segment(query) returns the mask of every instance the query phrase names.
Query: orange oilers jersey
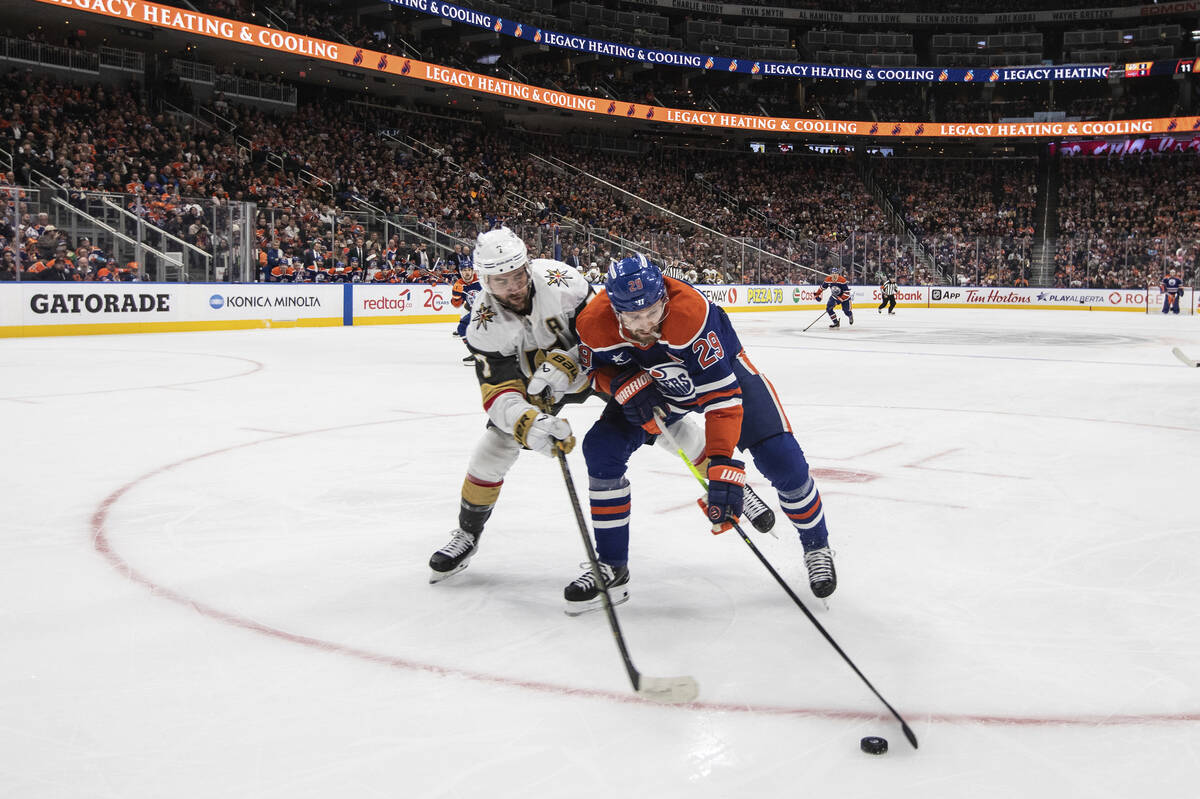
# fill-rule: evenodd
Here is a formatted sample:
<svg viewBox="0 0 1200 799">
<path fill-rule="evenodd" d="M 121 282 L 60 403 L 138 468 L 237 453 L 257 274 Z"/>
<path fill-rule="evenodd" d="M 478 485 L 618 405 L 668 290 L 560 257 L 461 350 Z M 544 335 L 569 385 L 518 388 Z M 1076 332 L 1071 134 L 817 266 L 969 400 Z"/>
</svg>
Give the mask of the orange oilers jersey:
<svg viewBox="0 0 1200 799">
<path fill-rule="evenodd" d="M 610 395 L 613 378 L 630 368 L 639 368 L 651 376 L 667 404 L 667 412 L 678 414 L 696 411 L 704 414 L 706 429 L 706 455 L 731 456 L 741 434 L 742 411 L 741 388 L 733 367 L 742 351 L 742 346 L 724 311 L 710 302 L 697 290 L 685 282 L 664 276 L 667 293 L 667 307 L 659 340 L 646 348 L 625 338 L 606 292 L 601 292 L 579 315 L 577 326 L 580 342 L 580 362 L 592 375 L 594 386 Z"/>
<path fill-rule="evenodd" d="M 454 283 L 452 288 L 451 303 L 454 308 L 463 308 L 465 305 L 465 310 L 471 310 L 475 298 L 482 289 L 482 285 L 477 279 L 468 283 L 459 277 Z"/>
<path fill-rule="evenodd" d="M 831 298 L 837 301 L 849 300 L 851 297 L 851 289 L 845 277 L 841 274 L 828 276 L 822 285 L 822 291 L 829 289 Z"/>
</svg>

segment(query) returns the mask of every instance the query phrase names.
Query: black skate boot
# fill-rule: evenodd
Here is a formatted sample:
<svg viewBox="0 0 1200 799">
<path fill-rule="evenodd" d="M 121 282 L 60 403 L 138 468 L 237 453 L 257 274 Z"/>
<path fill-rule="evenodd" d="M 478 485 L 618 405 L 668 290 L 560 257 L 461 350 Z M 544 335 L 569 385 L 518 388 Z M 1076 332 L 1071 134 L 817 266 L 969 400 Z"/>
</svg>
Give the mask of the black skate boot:
<svg viewBox="0 0 1200 799">
<path fill-rule="evenodd" d="M 830 329 L 840 328 L 840 321 L 835 317 L 832 322 L 829 326 Z"/>
<path fill-rule="evenodd" d="M 437 583 L 465 569 L 478 548 L 479 536 L 456 528 L 452 533 L 452 537 L 448 543 L 432 555 L 429 564 L 431 569 L 430 583 Z"/>
<path fill-rule="evenodd" d="M 602 608 L 604 602 L 601 591 L 598 587 L 590 563 L 583 563 L 584 573 L 565 587 L 564 596 L 566 603 L 565 611 L 567 615 L 574 616 L 593 610 Z M 610 600 L 613 606 L 626 602 L 629 597 L 628 585 L 629 581 L 629 572 L 627 566 L 614 567 L 601 561 L 599 566 L 607 588 Z"/>
<path fill-rule="evenodd" d="M 811 590 L 816 597 L 823 599 L 831 595 L 837 587 L 837 581 L 832 554 L 828 546 L 805 552 L 805 564 L 808 572 Z"/>
<path fill-rule="evenodd" d="M 772 509 L 747 485 L 744 490 L 743 512 L 754 528 L 761 533 L 769 533 L 774 527 L 776 518 Z"/>
</svg>

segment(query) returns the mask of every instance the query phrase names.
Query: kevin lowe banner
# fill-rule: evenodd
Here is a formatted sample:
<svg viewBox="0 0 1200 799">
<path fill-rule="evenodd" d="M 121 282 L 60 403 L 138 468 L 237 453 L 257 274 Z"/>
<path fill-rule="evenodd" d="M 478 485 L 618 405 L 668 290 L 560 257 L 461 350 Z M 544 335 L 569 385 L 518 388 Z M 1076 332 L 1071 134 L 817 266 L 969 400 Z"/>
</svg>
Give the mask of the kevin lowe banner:
<svg viewBox="0 0 1200 799">
<path fill-rule="evenodd" d="M 823 78 L 891 82 L 999 82 L 1107 80 L 1111 68 L 1108 64 L 1069 65 L 1010 68 L 856 67 L 806 63 L 763 61 L 645 48 L 553 31 L 457 5 L 433 0 L 387 0 L 390 4 L 542 45 L 645 63 L 685 67 L 697 69 L 774 77 Z"/>
<path fill-rule="evenodd" d="M 1076 136 L 1144 135 L 1162 133 L 1180 134 L 1200 131 L 1200 117 L 1081 122 L 1002 123 L 910 123 L 767 117 L 677 109 L 608 100 L 556 91 L 300 35 L 139 0 L 37 0 L 42 3 L 190 33 L 233 43 L 316 59 L 560 109 L 712 129 L 732 129 L 784 134 L 820 134 L 878 139 L 905 137 L 972 139 L 1010 139 Z"/>
</svg>

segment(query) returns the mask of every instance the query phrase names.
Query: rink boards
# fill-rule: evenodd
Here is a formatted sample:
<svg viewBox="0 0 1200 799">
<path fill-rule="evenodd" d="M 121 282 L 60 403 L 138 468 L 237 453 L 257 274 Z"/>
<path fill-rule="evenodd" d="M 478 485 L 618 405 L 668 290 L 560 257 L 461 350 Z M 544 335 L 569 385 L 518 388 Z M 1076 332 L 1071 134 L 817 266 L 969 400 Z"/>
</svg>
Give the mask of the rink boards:
<svg viewBox="0 0 1200 799">
<path fill-rule="evenodd" d="M 456 321 L 462 313 L 450 304 L 451 286 L 412 284 L 221 284 L 127 283 L 26 283 L 0 283 L 0 337 L 59 336 L 124 333 L 421 323 Z M 1156 290 L 1132 290 L 900 286 L 897 307 L 922 308 L 983 308 L 1143 312 L 1160 308 L 1163 299 Z M 813 286 L 706 285 L 697 287 L 708 299 L 730 311 L 817 311 L 824 307 Z M 852 295 L 855 308 L 875 307 L 882 301 L 879 286 L 853 286 Z M 1180 304 L 1182 313 L 1195 313 L 1197 300 L 1195 290 L 1188 288 Z"/>
</svg>

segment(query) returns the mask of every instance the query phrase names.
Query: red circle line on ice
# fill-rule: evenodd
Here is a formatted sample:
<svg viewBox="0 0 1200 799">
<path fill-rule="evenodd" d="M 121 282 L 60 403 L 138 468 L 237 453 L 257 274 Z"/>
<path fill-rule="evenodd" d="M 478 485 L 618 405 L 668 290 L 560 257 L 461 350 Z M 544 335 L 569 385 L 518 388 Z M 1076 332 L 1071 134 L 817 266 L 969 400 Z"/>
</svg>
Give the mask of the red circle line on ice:
<svg viewBox="0 0 1200 799">
<path fill-rule="evenodd" d="M 210 618 L 282 641 L 398 669 L 424 672 L 561 696 L 579 696 L 622 703 L 711 712 L 744 713 L 852 720 L 891 721 L 889 714 L 832 708 L 696 701 L 685 705 L 661 705 L 639 697 L 630 691 L 612 691 L 500 676 L 465 668 L 444 666 L 346 645 L 277 628 L 201 602 L 136 570 L 116 550 L 109 539 L 108 518 L 111 510 L 134 487 L 191 463 L 254 446 L 305 436 L 378 425 L 422 421 L 446 413 L 402 419 L 359 423 L 278 435 L 213 450 L 166 464 L 137 477 L 114 490 L 95 508 L 91 520 L 94 549 L 120 574 L 149 590 L 153 596 L 167 599 Z M 909 722 L 990 723 L 1033 726 L 1052 725 L 1108 726 L 1168 722 L 1182 723 L 1200 721 L 1200 711 L 1114 715 L 1107 714 L 1040 717 L 961 713 L 924 713 L 901 707 Z"/>
</svg>

